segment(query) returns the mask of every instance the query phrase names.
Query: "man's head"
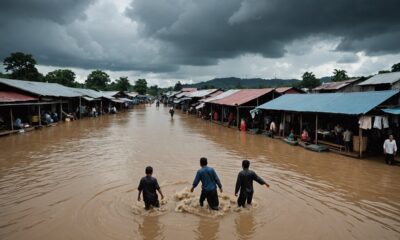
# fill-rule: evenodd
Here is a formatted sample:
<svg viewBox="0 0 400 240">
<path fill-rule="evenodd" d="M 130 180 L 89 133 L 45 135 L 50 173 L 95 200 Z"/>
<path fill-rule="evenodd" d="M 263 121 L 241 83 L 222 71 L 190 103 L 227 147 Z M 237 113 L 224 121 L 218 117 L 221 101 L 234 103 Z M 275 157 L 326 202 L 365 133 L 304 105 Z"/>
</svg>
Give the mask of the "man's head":
<svg viewBox="0 0 400 240">
<path fill-rule="evenodd" d="M 389 137 L 390 140 L 393 140 L 394 138 L 392 134 L 390 134 Z"/>
<path fill-rule="evenodd" d="M 200 166 L 202 167 L 207 166 L 208 162 L 207 163 L 207 158 L 203 157 L 201 158 L 200 159 Z"/>
<path fill-rule="evenodd" d="M 146 175 L 152 175 L 153 171 L 153 168 L 151 166 L 147 166 L 149 167 L 146 167 L 145 171 Z"/>
<path fill-rule="evenodd" d="M 248 160 L 243 160 L 242 163 L 242 168 L 244 169 L 248 169 L 250 165 L 250 161 Z"/>
</svg>

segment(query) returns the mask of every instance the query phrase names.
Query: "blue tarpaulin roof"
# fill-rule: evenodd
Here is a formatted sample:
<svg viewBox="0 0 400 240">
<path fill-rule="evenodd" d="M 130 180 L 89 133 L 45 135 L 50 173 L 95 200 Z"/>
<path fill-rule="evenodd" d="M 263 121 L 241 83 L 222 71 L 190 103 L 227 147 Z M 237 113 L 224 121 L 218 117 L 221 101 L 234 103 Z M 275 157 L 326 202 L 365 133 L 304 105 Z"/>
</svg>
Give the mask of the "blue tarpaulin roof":
<svg viewBox="0 0 400 240">
<path fill-rule="evenodd" d="M 394 90 L 390 90 L 388 91 L 360 92 L 342 93 L 332 93 L 310 94 L 287 94 L 257 107 L 258 109 L 273 110 L 277 110 L 301 112 L 329 113 L 353 115 L 365 114 L 398 93 L 400 91 Z"/>
<path fill-rule="evenodd" d="M 400 106 L 397 106 L 397 107 L 382 109 L 382 111 L 387 113 L 396 115 L 400 115 Z"/>
</svg>

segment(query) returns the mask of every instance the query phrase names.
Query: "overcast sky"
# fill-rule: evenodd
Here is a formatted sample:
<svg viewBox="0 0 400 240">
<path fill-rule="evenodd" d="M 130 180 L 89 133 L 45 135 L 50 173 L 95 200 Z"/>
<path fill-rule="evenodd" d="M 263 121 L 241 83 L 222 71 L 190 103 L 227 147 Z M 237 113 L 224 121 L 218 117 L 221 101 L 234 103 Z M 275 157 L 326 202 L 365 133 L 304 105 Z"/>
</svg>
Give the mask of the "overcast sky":
<svg viewBox="0 0 400 240">
<path fill-rule="evenodd" d="M 132 80 L 139 78 L 145 78 L 152 84 L 163 86 L 171 85 L 180 80 L 188 83 L 222 77 L 300 78 L 305 71 L 313 71 L 317 77 L 330 76 L 334 68 L 345 69 L 352 76 L 376 74 L 379 70 L 388 69 L 395 63 L 400 62 L 400 17 L 398 0 L 214 0 L 1 0 L 0 5 L 0 58 L 3 59 L 12 52 L 20 51 L 33 54 L 39 65 L 39 70 L 44 73 L 59 68 L 69 68 L 76 72 L 79 81 L 83 81 L 91 70 L 101 69 L 110 74 L 113 79 L 126 75 Z"/>
</svg>

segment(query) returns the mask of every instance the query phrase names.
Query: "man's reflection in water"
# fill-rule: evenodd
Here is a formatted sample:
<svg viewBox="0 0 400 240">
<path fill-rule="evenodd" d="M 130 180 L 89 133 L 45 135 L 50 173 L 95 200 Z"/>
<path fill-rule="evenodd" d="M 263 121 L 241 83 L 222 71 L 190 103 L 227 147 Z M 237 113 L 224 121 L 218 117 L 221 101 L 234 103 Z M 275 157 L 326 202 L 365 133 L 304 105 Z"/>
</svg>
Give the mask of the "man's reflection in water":
<svg viewBox="0 0 400 240">
<path fill-rule="evenodd" d="M 217 239 L 217 235 L 219 230 L 219 221 L 218 219 L 214 219 L 206 218 L 202 217 L 204 218 L 200 218 L 197 231 L 197 240 L 213 240 Z"/>
<path fill-rule="evenodd" d="M 255 227 L 254 218 L 252 214 L 248 213 L 241 213 L 235 220 L 236 230 L 238 239 L 246 240 L 248 239 L 252 239 L 253 235 L 255 232 Z"/>
<path fill-rule="evenodd" d="M 157 216 L 145 216 L 144 218 L 143 216 L 143 221 L 139 226 L 139 231 L 143 239 L 144 240 L 145 240 L 166 239 L 163 235 L 164 226 L 159 222 L 159 217 Z"/>
</svg>

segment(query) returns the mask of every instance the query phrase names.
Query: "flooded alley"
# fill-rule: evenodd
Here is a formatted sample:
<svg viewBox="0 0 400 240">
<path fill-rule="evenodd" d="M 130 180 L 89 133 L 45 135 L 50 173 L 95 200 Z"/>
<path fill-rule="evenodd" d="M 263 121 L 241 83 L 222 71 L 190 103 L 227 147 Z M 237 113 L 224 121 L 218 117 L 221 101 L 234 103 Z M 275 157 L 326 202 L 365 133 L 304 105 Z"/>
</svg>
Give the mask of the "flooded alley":
<svg viewBox="0 0 400 240">
<path fill-rule="evenodd" d="M 383 159 L 355 159 L 331 153 L 316 153 L 259 135 L 251 135 L 198 119 L 193 116 L 177 113 L 171 121 L 167 107 L 139 106 L 130 112 L 64 123 L 37 131 L 0 138 L 0 239 L 294 239 L 344 239 L 400 239 L 400 167 L 384 165 Z M 219 214 L 180 206 L 185 203 L 176 198 L 190 188 L 202 156 L 208 157 L 209 166 L 215 168 L 223 185 L 226 209 Z M 268 189 L 255 183 L 254 207 L 240 211 L 236 209 L 234 193 L 235 182 L 243 159 L 250 159 L 252 168 L 272 186 Z M 147 165 L 152 166 L 166 198 L 162 211 L 147 213 L 141 208 L 143 202 L 137 203 L 137 188 L 140 178 L 145 175 L 144 170 Z M 200 187 L 195 189 L 193 201 L 200 193 Z"/>
</svg>

